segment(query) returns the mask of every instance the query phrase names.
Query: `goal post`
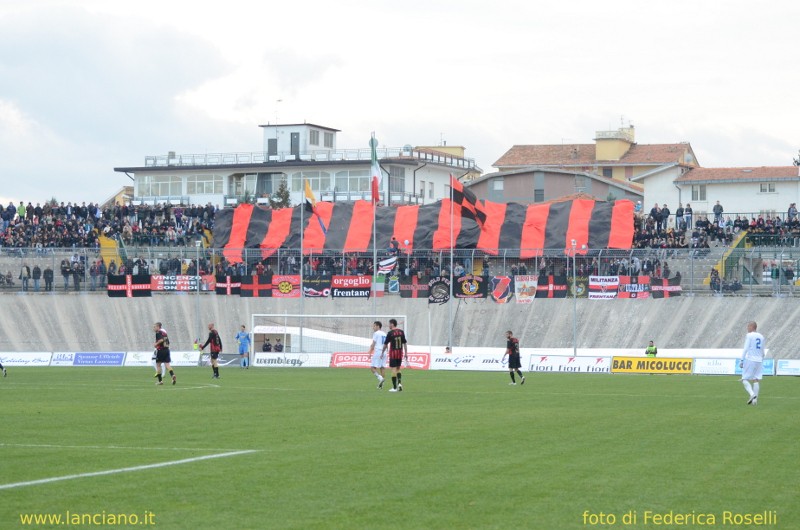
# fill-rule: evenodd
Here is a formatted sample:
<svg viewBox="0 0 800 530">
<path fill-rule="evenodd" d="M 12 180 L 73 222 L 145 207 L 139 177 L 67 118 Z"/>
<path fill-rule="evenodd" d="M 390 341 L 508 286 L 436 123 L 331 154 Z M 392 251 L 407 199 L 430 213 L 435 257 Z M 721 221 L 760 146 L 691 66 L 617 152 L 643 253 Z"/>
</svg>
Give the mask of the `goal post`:
<svg viewBox="0 0 800 530">
<path fill-rule="evenodd" d="M 251 314 L 251 323 L 252 345 L 255 352 L 261 351 L 264 344 L 268 338 L 274 352 L 274 345 L 280 342 L 283 347 L 283 352 L 307 354 L 328 354 L 339 351 L 367 351 L 372 343 L 372 322 L 381 321 L 383 332 L 388 332 L 390 319 L 396 319 L 399 328 L 406 330 L 408 322 L 407 315 L 335 315 L 273 313 L 271 314 Z"/>
</svg>

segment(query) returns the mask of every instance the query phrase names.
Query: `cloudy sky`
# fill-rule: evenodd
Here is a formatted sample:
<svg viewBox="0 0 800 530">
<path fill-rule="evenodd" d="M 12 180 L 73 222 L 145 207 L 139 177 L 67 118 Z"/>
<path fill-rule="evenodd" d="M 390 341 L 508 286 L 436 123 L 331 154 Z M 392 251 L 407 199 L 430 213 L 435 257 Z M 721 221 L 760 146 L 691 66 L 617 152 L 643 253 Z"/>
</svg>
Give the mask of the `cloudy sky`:
<svg viewBox="0 0 800 530">
<path fill-rule="evenodd" d="M 674 0 L 670 2 L 571 0 L 560 2 L 501 1 L 340 1 L 186 3 L 168 0 L 0 1 L 0 201 L 103 201 L 130 181 L 112 167 L 142 165 L 146 155 L 261 150 L 261 124 L 311 122 L 339 129 L 339 148 L 365 147 L 374 129 L 382 146 L 461 144 L 485 171 L 513 144 L 591 143 L 595 132 L 634 123 L 639 144 L 690 141 L 700 163 L 705 167 L 790 165 L 800 149 L 798 34 L 800 3 L 786 0 L 767 2 Z"/>
</svg>

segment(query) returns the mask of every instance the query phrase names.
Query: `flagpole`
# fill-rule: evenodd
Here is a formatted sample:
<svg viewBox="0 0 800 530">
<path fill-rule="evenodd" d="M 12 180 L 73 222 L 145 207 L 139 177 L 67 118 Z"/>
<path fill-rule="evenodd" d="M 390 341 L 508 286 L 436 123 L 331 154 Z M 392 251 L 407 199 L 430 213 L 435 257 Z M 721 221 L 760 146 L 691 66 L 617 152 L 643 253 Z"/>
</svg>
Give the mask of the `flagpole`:
<svg viewBox="0 0 800 530">
<path fill-rule="evenodd" d="M 370 182 L 371 200 L 373 207 L 373 260 L 372 293 L 373 301 L 372 305 L 373 311 L 373 316 L 377 317 L 377 279 L 378 275 L 377 248 L 377 238 L 376 221 L 380 190 L 380 185 L 382 182 L 381 170 L 377 158 L 377 141 L 374 130 L 369 141 L 371 156 L 371 173 Z"/>
<path fill-rule="evenodd" d="M 377 206 L 377 201 L 373 200 L 373 277 L 372 285 L 373 289 L 372 293 L 373 299 L 373 316 L 377 319 L 377 274 L 378 270 L 377 255 L 377 233 L 376 228 Z"/>
<path fill-rule="evenodd" d="M 454 246 L 453 235 L 453 227 L 454 211 L 453 202 L 454 196 L 452 178 L 453 178 L 451 174 L 450 191 L 450 269 L 449 273 L 450 281 L 450 290 L 449 294 L 450 298 L 448 302 L 448 329 L 449 333 L 447 346 L 453 349 L 453 317 L 452 313 L 453 299 L 453 250 Z"/>
</svg>

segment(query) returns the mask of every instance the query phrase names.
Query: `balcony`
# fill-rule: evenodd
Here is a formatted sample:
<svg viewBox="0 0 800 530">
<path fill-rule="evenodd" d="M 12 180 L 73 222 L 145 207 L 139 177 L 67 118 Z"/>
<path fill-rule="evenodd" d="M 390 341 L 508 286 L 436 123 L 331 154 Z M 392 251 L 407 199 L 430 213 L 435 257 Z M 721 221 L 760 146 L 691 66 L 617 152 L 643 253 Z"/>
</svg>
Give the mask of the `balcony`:
<svg viewBox="0 0 800 530">
<path fill-rule="evenodd" d="M 145 167 L 150 168 L 220 166 L 238 166 L 258 164 L 269 165 L 278 165 L 297 162 L 307 162 L 363 161 L 367 162 L 371 160 L 371 149 L 346 149 L 344 150 L 316 150 L 298 154 L 282 153 L 270 156 L 265 152 L 246 152 L 195 154 L 176 154 L 172 152 L 165 155 L 145 156 Z M 415 159 L 421 163 L 432 163 L 465 170 L 478 170 L 474 159 L 457 157 L 449 154 L 433 151 L 429 149 L 421 150 L 402 148 L 378 148 L 377 153 L 379 159 Z"/>
</svg>

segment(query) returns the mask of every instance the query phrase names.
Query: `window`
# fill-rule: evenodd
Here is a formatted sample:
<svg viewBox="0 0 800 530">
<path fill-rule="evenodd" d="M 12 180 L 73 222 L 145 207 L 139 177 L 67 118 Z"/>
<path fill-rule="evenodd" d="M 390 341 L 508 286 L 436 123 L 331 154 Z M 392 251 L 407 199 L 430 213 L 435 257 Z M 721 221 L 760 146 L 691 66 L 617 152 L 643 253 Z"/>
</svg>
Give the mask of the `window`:
<svg viewBox="0 0 800 530">
<path fill-rule="evenodd" d="M 305 188 L 304 180 L 308 180 L 312 191 L 318 192 L 321 191 L 330 191 L 331 183 L 330 173 L 318 171 L 310 171 L 306 172 L 299 172 L 291 174 L 291 191 L 296 192 L 303 192 Z"/>
<path fill-rule="evenodd" d="M 581 175 L 577 175 L 576 177 L 575 175 L 575 188 L 576 192 L 585 192 L 586 190 L 586 176 Z"/>
<path fill-rule="evenodd" d="M 394 192 L 405 192 L 405 173 L 406 171 L 404 167 L 390 166 L 389 169 L 389 191 Z"/>
<path fill-rule="evenodd" d="M 425 181 L 420 181 L 420 186 L 419 195 L 423 198 L 425 197 L 426 185 Z"/>
<path fill-rule="evenodd" d="M 434 184 L 433 182 L 429 182 L 429 198 L 432 199 L 434 198 Z"/>
<path fill-rule="evenodd" d="M 309 144 L 311 145 L 318 146 L 319 144 L 319 131 L 315 130 L 310 130 L 309 135 Z"/>
<path fill-rule="evenodd" d="M 495 191 L 503 191 L 504 189 L 504 182 L 503 178 L 496 178 L 492 180 L 492 189 Z"/>
<path fill-rule="evenodd" d="M 256 191 L 258 176 L 257 174 L 246 174 L 244 177 L 244 192 L 248 192 L 252 196 L 256 194 Z"/>
<path fill-rule="evenodd" d="M 609 178 L 613 178 L 613 168 L 604 168 L 603 167 L 602 172 L 603 177 Z"/>
<path fill-rule="evenodd" d="M 544 200 L 544 189 L 535 189 L 534 192 L 534 202 L 543 202 Z"/>
<path fill-rule="evenodd" d="M 706 201 L 706 185 L 692 185 L 692 201 Z"/>
<path fill-rule="evenodd" d="M 147 197 L 155 197 L 178 196 L 182 195 L 182 182 L 180 177 L 174 176 L 160 176 L 146 175 L 137 178 L 138 188 L 138 196 Z"/>
<path fill-rule="evenodd" d="M 775 183 L 769 182 L 771 183 L 761 183 L 760 185 L 760 189 L 761 193 L 774 193 L 775 191 Z"/>
<path fill-rule="evenodd" d="M 331 132 L 325 132 L 324 135 L 324 147 L 333 149 L 334 145 L 334 134 Z"/>
<path fill-rule="evenodd" d="M 223 189 L 223 180 L 222 176 L 216 175 L 194 175 L 187 177 L 187 194 L 221 194 Z"/>
<path fill-rule="evenodd" d="M 352 170 L 348 171 L 340 171 L 335 173 L 335 187 L 337 192 L 361 192 L 370 191 L 371 187 L 371 176 L 369 170 Z"/>
</svg>

